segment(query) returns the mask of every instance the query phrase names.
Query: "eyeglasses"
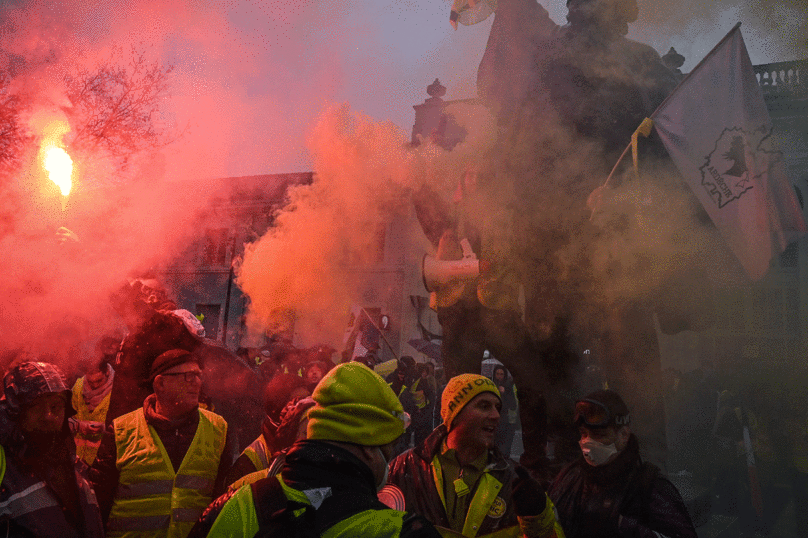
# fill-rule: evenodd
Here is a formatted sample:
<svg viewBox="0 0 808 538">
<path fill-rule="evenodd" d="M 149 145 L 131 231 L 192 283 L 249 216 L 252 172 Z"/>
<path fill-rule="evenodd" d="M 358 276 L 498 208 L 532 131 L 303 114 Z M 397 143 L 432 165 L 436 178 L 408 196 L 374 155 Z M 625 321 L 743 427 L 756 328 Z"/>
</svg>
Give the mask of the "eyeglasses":
<svg viewBox="0 0 808 538">
<path fill-rule="evenodd" d="M 629 415 L 613 415 L 605 405 L 599 402 L 592 400 L 584 399 L 576 402 L 576 409 L 574 422 L 576 426 L 584 425 L 595 428 L 601 427 L 606 427 L 612 424 L 620 426 L 629 424 Z"/>
<path fill-rule="evenodd" d="M 184 380 L 189 383 L 201 379 L 201 372 L 195 371 L 187 371 L 189 372 L 168 373 L 160 374 L 163 376 L 184 376 Z"/>
</svg>

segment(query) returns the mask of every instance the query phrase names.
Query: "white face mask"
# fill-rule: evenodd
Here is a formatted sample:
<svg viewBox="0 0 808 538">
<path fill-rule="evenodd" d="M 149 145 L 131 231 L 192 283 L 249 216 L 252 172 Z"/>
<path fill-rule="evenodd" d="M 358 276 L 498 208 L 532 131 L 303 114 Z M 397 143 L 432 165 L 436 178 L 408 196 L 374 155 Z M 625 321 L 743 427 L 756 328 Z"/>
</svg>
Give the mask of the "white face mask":
<svg viewBox="0 0 808 538">
<path fill-rule="evenodd" d="M 377 494 L 386 484 L 388 479 L 389 473 L 389 463 L 385 457 L 380 447 L 377 447 L 382 460 L 385 462 L 384 471 L 384 475 L 382 479 L 378 485 L 377 483 Z"/>
<path fill-rule="evenodd" d="M 590 439 L 584 442 L 579 442 L 583 455 L 588 464 L 595 466 L 605 465 L 618 451 L 614 443 L 606 445 Z"/>
</svg>

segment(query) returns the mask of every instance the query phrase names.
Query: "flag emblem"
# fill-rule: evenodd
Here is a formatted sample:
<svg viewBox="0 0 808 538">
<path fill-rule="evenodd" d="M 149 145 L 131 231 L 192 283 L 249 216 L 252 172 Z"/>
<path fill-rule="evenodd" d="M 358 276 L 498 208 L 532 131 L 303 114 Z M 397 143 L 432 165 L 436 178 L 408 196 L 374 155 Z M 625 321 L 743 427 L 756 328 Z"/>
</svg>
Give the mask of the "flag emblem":
<svg viewBox="0 0 808 538">
<path fill-rule="evenodd" d="M 705 164 L 701 168 L 702 179 L 701 184 L 706 189 L 709 196 L 719 208 L 723 208 L 728 204 L 737 200 L 768 174 L 774 164 L 782 160 L 782 154 L 771 149 L 770 144 L 771 129 L 764 125 L 750 132 L 740 127 L 725 128 L 716 142 L 714 150 L 707 156 Z"/>
</svg>

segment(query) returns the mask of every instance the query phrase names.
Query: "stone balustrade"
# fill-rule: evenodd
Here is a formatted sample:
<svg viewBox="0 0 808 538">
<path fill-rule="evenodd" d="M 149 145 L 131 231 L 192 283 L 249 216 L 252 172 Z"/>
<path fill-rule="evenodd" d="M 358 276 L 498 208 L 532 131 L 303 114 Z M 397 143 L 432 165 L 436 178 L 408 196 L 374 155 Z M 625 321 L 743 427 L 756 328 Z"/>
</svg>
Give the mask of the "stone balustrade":
<svg viewBox="0 0 808 538">
<path fill-rule="evenodd" d="M 764 93 L 767 97 L 781 95 L 791 97 L 808 97 L 808 59 L 799 61 L 779 62 L 766 64 L 754 65 L 753 69 Z"/>
</svg>

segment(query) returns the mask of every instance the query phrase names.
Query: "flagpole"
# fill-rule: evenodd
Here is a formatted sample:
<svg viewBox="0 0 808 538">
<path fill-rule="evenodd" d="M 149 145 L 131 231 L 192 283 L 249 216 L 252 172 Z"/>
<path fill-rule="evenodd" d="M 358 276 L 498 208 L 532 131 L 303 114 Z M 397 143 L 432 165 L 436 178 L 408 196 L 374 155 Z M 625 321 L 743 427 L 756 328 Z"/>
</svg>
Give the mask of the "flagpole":
<svg viewBox="0 0 808 538">
<path fill-rule="evenodd" d="M 386 338 L 383 333 L 376 325 L 363 306 L 361 310 L 365 315 L 367 319 L 371 324 L 378 332 L 383 341 L 385 342 L 395 358 L 396 357 L 396 353 L 392 346 Z"/>
<path fill-rule="evenodd" d="M 671 92 L 654 111 L 649 117 L 652 120 L 657 113 L 677 92 L 682 85 L 695 73 L 736 30 L 741 26 L 740 20 L 687 75 L 677 85 Z M 618 166 L 629 150 L 633 145 L 631 140 L 625 149 L 618 159 L 606 180 L 598 189 L 603 189 L 608 185 Z M 600 204 L 593 208 L 589 220 L 592 221 L 597 210 Z"/>
<path fill-rule="evenodd" d="M 609 175 L 606 180 L 598 189 L 604 189 L 609 183 L 611 179 L 618 167 L 620 163 L 625 156 L 632 145 L 631 141 L 622 153 L 618 159 Z M 596 206 L 592 208 L 592 211 L 589 220 L 592 221 L 596 212 L 600 205 L 600 201 L 598 201 Z"/>
<path fill-rule="evenodd" d="M 681 80 L 674 89 L 663 101 L 649 117 L 653 119 L 653 118 L 662 107 L 676 94 L 679 89 L 719 48 L 741 25 L 740 20 L 713 48 L 687 75 L 684 79 Z"/>
</svg>

